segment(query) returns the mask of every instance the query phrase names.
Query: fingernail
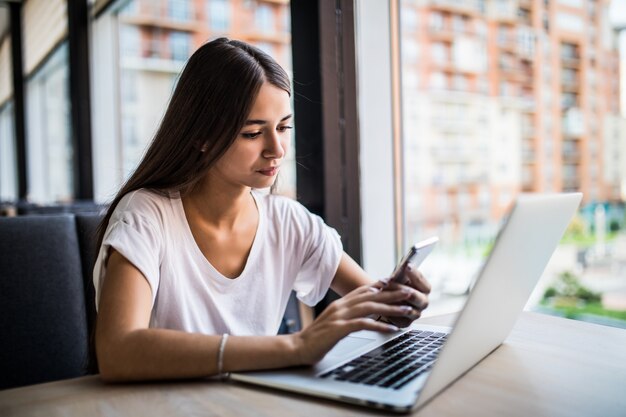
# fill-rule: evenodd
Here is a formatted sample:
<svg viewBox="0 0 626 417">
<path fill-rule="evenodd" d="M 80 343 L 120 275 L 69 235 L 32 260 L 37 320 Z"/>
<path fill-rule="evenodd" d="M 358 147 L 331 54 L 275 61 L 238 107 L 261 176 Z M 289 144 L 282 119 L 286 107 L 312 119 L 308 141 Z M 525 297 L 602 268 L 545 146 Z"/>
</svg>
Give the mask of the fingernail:
<svg viewBox="0 0 626 417">
<path fill-rule="evenodd" d="M 395 332 L 399 330 L 400 329 L 396 326 L 391 324 L 388 324 L 387 327 L 389 330 Z"/>
<path fill-rule="evenodd" d="M 401 306 L 400 309 L 401 311 L 406 312 L 407 312 L 407 313 L 412 311 L 414 309 L 410 306 L 408 306 L 404 305 L 406 306 Z"/>
<path fill-rule="evenodd" d="M 381 290 L 375 287 L 369 287 L 369 291 L 376 293 L 380 291 Z"/>
<path fill-rule="evenodd" d="M 412 271 L 413 269 L 411 265 L 412 264 L 408 264 L 406 268 L 407 271 Z"/>
</svg>

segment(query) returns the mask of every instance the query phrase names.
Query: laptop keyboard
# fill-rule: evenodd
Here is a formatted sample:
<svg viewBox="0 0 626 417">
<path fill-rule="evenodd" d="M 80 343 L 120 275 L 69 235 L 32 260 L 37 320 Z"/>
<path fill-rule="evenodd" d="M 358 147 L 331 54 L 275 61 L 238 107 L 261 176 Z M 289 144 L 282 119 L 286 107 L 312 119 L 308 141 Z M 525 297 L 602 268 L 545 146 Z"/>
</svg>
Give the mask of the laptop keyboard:
<svg viewBox="0 0 626 417">
<path fill-rule="evenodd" d="M 325 378 L 387 388 L 399 389 L 425 372 L 430 370 L 448 334 L 428 331 L 412 330 L 366 353 L 339 367 L 319 376 Z"/>
</svg>

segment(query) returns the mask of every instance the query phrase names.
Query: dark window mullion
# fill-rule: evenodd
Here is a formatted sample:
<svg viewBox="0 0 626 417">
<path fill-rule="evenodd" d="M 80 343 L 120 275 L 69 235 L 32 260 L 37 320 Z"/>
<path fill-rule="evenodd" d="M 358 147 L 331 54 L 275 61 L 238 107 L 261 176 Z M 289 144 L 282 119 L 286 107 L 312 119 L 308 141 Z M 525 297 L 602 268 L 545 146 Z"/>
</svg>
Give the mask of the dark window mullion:
<svg viewBox="0 0 626 417">
<path fill-rule="evenodd" d="M 93 186 L 92 153 L 90 102 L 91 96 L 90 92 L 88 7 L 87 0 L 67 0 L 68 24 L 69 56 L 69 87 L 71 111 L 71 127 L 73 154 L 73 171 L 74 197 L 78 200 L 93 200 Z"/>
</svg>

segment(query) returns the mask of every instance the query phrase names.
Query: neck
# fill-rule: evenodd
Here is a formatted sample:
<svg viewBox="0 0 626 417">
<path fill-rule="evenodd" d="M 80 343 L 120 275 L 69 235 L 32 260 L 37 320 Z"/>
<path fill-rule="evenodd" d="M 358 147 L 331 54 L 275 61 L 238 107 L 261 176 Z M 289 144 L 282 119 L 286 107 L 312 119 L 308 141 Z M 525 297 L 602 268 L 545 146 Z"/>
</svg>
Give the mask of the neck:
<svg viewBox="0 0 626 417">
<path fill-rule="evenodd" d="M 256 207 L 249 187 L 224 187 L 207 179 L 201 181 L 182 197 L 187 217 L 191 217 L 219 228 L 225 228 L 232 229 L 242 219 L 249 218 L 251 211 L 256 211 Z"/>
</svg>

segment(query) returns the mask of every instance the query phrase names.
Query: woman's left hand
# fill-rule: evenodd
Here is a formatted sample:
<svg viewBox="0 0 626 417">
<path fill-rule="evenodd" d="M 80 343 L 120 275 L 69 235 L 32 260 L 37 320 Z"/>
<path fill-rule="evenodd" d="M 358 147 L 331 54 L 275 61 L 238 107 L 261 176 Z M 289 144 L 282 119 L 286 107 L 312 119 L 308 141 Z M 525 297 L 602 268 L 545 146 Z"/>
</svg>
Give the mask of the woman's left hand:
<svg viewBox="0 0 626 417">
<path fill-rule="evenodd" d="M 410 264 L 404 269 L 403 283 L 390 282 L 388 278 L 379 280 L 374 286 L 384 290 L 390 290 L 401 289 L 411 294 L 410 296 L 403 304 L 411 305 L 414 309 L 405 316 L 401 317 L 380 317 L 386 321 L 402 328 L 407 327 L 415 320 L 420 317 L 423 310 L 427 308 L 428 304 L 428 295 L 431 290 L 431 286 L 425 278 L 422 273 L 415 269 Z"/>
</svg>

